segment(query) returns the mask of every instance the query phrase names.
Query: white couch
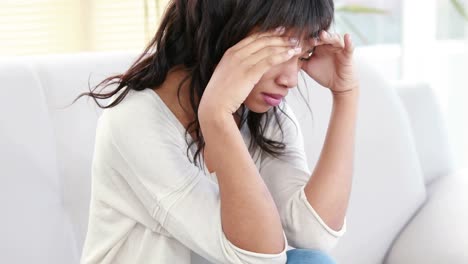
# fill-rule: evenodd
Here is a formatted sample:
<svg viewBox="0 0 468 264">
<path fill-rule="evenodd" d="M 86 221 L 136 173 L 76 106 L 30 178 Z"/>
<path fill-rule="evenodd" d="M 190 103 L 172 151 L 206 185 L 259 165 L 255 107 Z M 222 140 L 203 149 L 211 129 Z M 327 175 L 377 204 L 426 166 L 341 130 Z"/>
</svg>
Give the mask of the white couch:
<svg viewBox="0 0 468 264">
<path fill-rule="evenodd" d="M 65 108 L 78 94 L 87 90 L 89 77 L 91 86 L 111 74 L 119 73 L 127 68 L 138 53 L 107 53 L 0 58 L 0 79 L 2 88 L 0 98 L 0 204 L 2 211 L 0 222 L 0 263 L 73 264 L 78 263 L 86 231 L 90 190 L 90 168 L 93 150 L 96 121 L 101 111 L 92 100 L 83 98 L 70 107 Z M 432 91 L 424 84 L 390 84 L 356 53 L 356 61 L 361 81 L 361 94 L 357 127 L 353 189 L 347 216 L 348 230 L 332 254 L 339 263 L 360 264 L 468 263 L 468 176 L 466 171 L 456 171 L 451 163 L 450 150 L 442 118 Z M 331 99 L 330 92 L 308 79 L 308 89 L 301 84 L 301 90 L 310 104 L 313 113 L 311 117 L 297 89 L 292 89 L 287 98 L 299 119 L 311 168 L 315 166 L 324 138 L 330 114 Z"/>
</svg>

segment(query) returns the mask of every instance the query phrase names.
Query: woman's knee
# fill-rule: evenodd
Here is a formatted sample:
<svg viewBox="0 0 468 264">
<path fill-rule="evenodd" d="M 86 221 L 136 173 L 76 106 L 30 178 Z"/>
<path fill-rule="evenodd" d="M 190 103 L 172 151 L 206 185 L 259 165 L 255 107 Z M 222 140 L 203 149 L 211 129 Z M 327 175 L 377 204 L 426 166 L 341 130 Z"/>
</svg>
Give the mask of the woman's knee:
<svg viewBox="0 0 468 264">
<path fill-rule="evenodd" d="M 287 264 L 336 264 L 336 261 L 329 255 L 319 250 L 309 249 L 291 249 L 286 252 L 287 254 Z"/>
</svg>

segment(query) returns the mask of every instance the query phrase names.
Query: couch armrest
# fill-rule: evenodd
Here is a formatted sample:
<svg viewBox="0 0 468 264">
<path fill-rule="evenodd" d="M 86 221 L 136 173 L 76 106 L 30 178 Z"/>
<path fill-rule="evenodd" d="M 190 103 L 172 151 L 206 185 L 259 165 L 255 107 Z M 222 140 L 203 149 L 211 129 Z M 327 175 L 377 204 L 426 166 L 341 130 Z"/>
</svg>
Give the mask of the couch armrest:
<svg viewBox="0 0 468 264">
<path fill-rule="evenodd" d="M 411 82 L 397 81 L 392 83 L 398 94 L 407 112 L 410 121 L 417 150 L 420 162 L 425 179 L 426 185 L 442 175 L 448 175 L 454 172 L 453 154 L 444 118 L 442 114 L 441 109 L 433 90 L 427 83 L 419 82 Z"/>
<path fill-rule="evenodd" d="M 468 187 L 468 169 L 458 170 L 453 174 L 450 174 L 433 181 L 429 186 L 428 198 L 426 202 L 420 209 L 406 226 L 395 240 L 384 262 L 385 264 L 446 263 L 456 264 L 461 263 L 468 263 L 468 227 L 466 224 L 468 221 L 468 210 L 465 208 L 468 201 L 468 194 L 466 190 Z"/>
</svg>

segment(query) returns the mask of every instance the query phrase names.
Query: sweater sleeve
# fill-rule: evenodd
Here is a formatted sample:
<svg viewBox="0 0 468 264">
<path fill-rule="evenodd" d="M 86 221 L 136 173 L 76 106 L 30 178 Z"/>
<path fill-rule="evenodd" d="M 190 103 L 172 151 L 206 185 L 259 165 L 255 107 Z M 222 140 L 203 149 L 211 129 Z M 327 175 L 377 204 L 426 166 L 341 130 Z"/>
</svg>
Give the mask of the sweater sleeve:
<svg viewBox="0 0 468 264">
<path fill-rule="evenodd" d="M 284 141 L 286 148 L 286 154 L 277 159 L 266 153 L 262 154 L 260 172 L 273 197 L 278 208 L 283 226 L 290 245 L 296 248 L 303 248 L 316 249 L 328 252 L 336 245 L 339 239 L 346 232 L 346 217 L 344 220 L 344 224 L 341 230 L 334 230 L 325 223 L 307 200 L 304 190 L 306 184 L 311 176 L 311 172 L 307 164 L 307 160 L 304 148 L 303 137 L 301 128 L 291 108 L 285 102 L 283 110 L 292 120 L 289 119 L 280 112 L 281 116 L 279 119 L 282 125 L 283 137 L 281 136 L 281 132 L 277 125 L 271 126 L 273 130 L 272 134 L 275 141 Z"/>
<path fill-rule="evenodd" d="M 285 244 L 283 251 L 277 254 L 268 254 L 248 251 L 238 247 L 230 242 L 225 235 L 222 228 L 219 189 L 217 184 L 206 176 L 201 169 L 190 162 L 186 154 L 186 145 L 177 128 L 158 111 L 142 112 L 135 104 L 133 111 L 115 110 L 110 120 L 112 141 L 118 153 L 125 164 L 124 175 L 141 202 L 163 230 L 187 247 L 201 256 L 214 263 L 279 263 L 285 263 L 288 243 L 284 233 Z"/>
</svg>

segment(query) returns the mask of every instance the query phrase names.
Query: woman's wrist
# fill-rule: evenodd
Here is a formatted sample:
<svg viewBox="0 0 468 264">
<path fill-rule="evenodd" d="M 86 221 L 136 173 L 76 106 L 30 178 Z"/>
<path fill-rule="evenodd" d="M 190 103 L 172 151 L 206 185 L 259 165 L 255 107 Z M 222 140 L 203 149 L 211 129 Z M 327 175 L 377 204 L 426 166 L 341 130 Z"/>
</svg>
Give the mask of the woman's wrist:
<svg viewBox="0 0 468 264">
<path fill-rule="evenodd" d="M 343 98 L 356 98 L 359 94 L 360 91 L 359 86 L 353 86 L 355 87 L 350 87 L 346 89 L 330 89 L 333 99 L 339 100 Z"/>
<path fill-rule="evenodd" d="M 222 126 L 224 123 L 232 121 L 235 122 L 233 115 L 228 113 L 227 111 L 224 111 L 217 107 L 213 107 L 209 106 L 211 107 L 204 107 L 203 109 L 199 109 L 198 114 L 198 119 L 201 125 L 202 124 L 210 124 L 218 126 Z"/>
</svg>

